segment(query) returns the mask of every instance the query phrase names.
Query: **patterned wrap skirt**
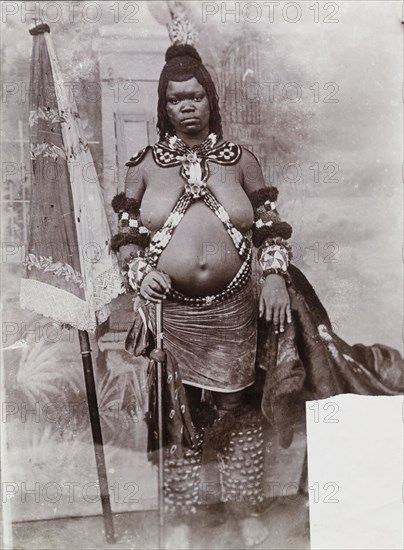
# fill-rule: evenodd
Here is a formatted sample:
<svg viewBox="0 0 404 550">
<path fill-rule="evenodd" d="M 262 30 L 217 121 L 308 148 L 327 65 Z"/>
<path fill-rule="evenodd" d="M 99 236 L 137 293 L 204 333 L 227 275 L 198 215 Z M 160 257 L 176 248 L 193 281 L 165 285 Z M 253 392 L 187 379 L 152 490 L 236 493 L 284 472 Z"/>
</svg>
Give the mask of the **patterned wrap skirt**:
<svg viewBox="0 0 404 550">
<path fill-rule="evenodd" d="M 196 307 L 168 299 L 163 302 L 163 322 L 164 346 L 173 356 L 177 362 L 183 383 L 217 392 L 233 392 L 241 390 L 253 384 L 255 380 L 255 365 L 257 341 L 257 303 L 251 280 L 238 293 L 221 303 Z M 149 311 L 154 325 L 154 306 Z"/>
</svg>

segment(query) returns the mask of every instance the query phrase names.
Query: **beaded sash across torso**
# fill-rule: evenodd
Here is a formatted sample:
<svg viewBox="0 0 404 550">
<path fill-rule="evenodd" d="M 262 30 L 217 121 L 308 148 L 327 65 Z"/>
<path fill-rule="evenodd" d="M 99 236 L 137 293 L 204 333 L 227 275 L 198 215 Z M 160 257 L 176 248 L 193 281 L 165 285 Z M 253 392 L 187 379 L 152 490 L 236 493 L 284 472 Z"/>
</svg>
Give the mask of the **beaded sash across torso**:
<svg viewBox="0 0 404 550">
<path fill-rule="evenodd" d="M 193 196 L 192 192 L 188 191 L 182 194 L 161 229 L 156 232 L 152 238 L 148 250 L 147 257 L 151 266 L 155 268 L 157 264 L 159 256 L 168 244 L 176 227 L 177 227 L 191 203 L 201 198 L 207 206 L 211 209 L 222 222 L 233 242 L 241 258 L 246 261 L 251 248 L 249 240 L 233 225 L 226 211 L 209 190 L 207 190 L 199 197 Z"/>
<path fill-rule="evenodd" d="M 234 225 L 224 207 L 219 203 L 206 184 L 209 176 L 209 161 L 224 165 L 236 164 L 241 156 L 241 147 L 231 142 L 227 142 L 215 147 L 216 139 L 215 134 L 210 134 L 206 140 L 197 146 L 192 148 L 176 137 L 171 137 L 165 142 L 160 142 L 151 147 L 154 161 L 161 167 L 168 167 L 181 166 L 180 173 L 185 181 L 184 192 L 178 200 L 163 226 L 152 237 L 146 256 L 151 269 L 156 269 L 159 257 L 168 244 L 175 229 L 182 219 L 190 204 L 197 200 L 202 200 L 206 205 L 221 221 L 232 240 L 237 251 L 243 263 L 235 277 L 219 295 L 197 298 L 189 298 L 185 301 L 202 305 L 219 301 L 233 294 L 241 284 L 248 280 L 251 269 L 251 242 Z M 133 166 L 142 161 L 150 145 L 128 161 L 127 166 Z M 173 290 L 173 297 L 181 298 L 181 294 Z"/>
</svg>

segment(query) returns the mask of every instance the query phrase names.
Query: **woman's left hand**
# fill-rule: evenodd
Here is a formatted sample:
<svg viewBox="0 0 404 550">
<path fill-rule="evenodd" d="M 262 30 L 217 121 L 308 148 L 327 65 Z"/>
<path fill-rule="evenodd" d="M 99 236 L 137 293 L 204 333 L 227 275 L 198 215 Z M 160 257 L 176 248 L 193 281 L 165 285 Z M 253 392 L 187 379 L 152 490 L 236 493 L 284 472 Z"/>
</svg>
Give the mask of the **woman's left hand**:
<svg viewBox="0 0 404 550">
<path fill-rule="evenodd" d="M 274 274 L 269 274 L 266 278 L 262 287 L 259 302 L 259 313 L 260 317 L 264 317 L 267 322 L 273 322 L 276 334 L 280 331 L 282 334 L 285 329 L 285 323 L 292 323 L 292 318 L 290 300 L 285 281 L 282 275 Z"/>
</svg>

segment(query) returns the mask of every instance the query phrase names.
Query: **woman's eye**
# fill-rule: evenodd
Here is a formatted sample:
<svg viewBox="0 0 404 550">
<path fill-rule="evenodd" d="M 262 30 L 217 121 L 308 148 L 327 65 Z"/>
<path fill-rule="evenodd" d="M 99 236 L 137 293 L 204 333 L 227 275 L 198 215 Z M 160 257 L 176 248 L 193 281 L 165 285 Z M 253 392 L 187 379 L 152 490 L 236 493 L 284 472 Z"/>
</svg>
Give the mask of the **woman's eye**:
<svg viewBox="0 0 404 550">
<path fill-rule="evenodd" d="M 170 104 L 175 105 L 176 105 L 180 102 L 179 101 L 178 99 L 170 99 L 168 100 Z"/>
<path fill-rule="evenodd" d="M 195 96 L 194 99 L 194 101 L 200 102 L 201 100 L 202 102 L 203 96 Z"/>
</svg>

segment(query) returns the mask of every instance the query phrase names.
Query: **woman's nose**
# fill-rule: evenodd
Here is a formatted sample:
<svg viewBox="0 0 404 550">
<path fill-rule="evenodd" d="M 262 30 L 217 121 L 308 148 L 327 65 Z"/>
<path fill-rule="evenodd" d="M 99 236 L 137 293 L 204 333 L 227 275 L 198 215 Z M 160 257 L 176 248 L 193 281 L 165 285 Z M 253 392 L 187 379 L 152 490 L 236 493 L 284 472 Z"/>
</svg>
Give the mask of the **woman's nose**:
<svg viewBox="0 0 404 550">
<path fill-rule="evenodd" d="M 187 111 L 192 110 L 196 107 L 191 99 L 184 99 L 181 105 L 181 110 L 183 111 Z"/>
</svg>

